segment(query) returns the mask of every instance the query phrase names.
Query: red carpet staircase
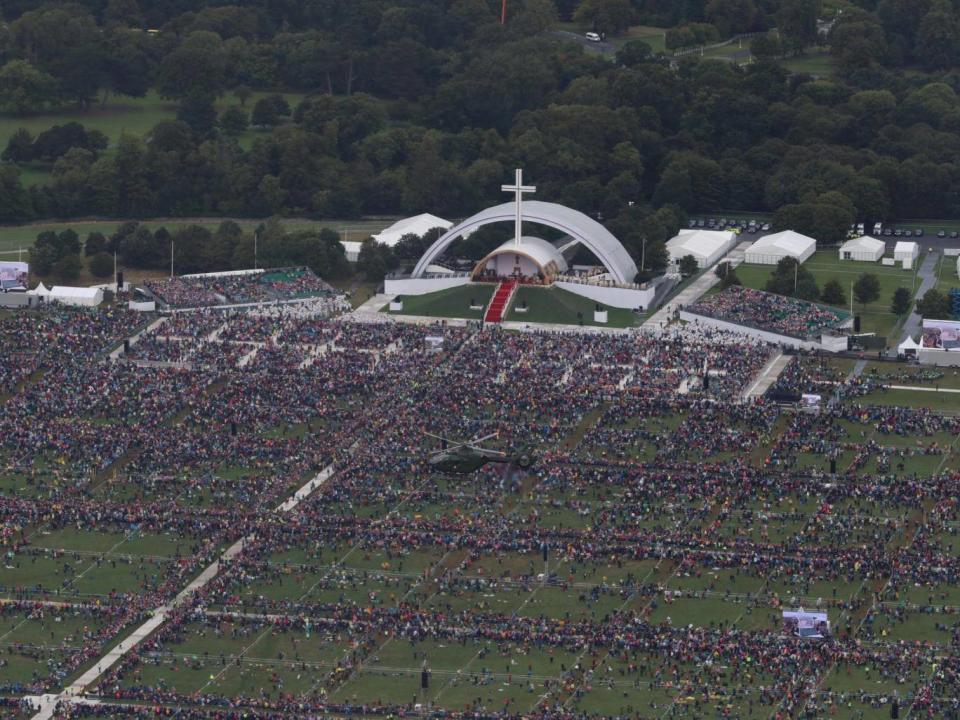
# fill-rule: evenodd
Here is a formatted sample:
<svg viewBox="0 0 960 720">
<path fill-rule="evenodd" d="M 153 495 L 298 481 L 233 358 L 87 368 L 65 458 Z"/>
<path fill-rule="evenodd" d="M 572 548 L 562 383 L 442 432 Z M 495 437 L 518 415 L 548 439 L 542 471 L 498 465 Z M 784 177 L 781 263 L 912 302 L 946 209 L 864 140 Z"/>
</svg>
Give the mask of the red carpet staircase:
<svg viewBox="0 0 960 720">
<path fill-rule="evenodd" d="M 483 320 L 488 323 L 499 323 L 505 315 L 510 302 L 518 284 L 516 280 L 504 280 L 499 285 L 488 306 Z"/>
</svg>

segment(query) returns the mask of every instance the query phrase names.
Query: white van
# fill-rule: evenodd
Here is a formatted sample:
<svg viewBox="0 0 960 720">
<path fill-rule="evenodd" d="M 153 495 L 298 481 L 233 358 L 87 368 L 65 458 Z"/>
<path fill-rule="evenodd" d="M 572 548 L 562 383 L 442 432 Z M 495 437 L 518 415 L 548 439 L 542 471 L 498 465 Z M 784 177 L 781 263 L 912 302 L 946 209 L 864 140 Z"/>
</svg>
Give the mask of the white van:
<svg viewBox="0 0 960 720">
<path fill-rule="evenodd" d="M 586 32 L 585 35 L 586 39 L 592 42 L 600 42 L 601 38 L 599 34 L 595 32 Z"/>
</svg>

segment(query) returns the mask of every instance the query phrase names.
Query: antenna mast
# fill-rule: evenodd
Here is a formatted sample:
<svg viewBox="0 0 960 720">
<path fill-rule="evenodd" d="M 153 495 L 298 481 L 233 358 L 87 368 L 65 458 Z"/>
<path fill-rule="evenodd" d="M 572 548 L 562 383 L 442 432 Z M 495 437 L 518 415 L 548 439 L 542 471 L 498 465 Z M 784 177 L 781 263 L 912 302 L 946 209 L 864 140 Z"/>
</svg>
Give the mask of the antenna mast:
<svg viewBox="0 0 960 720">
<path fill-rule="evenodd" d="M 502 0 L 501 21 L 501 25 L 505 25 L 506 20 L 507 8 L 507 0 Z"/>
</svg>

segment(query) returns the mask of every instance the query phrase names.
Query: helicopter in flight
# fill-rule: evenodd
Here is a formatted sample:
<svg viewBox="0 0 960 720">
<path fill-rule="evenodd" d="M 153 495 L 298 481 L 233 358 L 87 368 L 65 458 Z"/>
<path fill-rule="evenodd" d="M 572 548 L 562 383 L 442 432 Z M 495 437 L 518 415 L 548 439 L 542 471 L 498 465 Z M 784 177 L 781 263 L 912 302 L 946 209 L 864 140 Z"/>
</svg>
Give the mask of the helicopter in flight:
<svg viewBox="0 0 960 720">
<path fill-rule="evenodd" d="M 425 431 L 425 434 L 441 441 L 443 447 L 430 453 L 427 463 L 431 469 L 437 472 L 452 474 L 471 474 L 489 463 L 500 463 L 526 470 L 533 464 L 534 458 L 525 448 L 514 454 L 482 447 L 481 443 L 498 436 L 498 432 L 467 441 L 453 442 L 443 437 Z"/>
</svg>

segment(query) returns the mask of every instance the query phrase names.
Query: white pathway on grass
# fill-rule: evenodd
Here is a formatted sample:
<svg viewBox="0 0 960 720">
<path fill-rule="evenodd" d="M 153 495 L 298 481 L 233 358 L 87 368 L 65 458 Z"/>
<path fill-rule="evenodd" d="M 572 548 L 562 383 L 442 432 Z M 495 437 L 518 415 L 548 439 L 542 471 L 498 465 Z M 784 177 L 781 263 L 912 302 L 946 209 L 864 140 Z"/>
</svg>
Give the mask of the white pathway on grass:
<svg viewBox="0 0 960 720">
<path fill-rule="evenodd" d="M 778 352 L 765 366 L 758 375 L 754 382 L 743 392 L 742 397 L 743 401 L 749 401 L 755 398 L 763 396 L 766 391 L 774 384 L 781 373 L 789 364 L 792 358 L 791 356 L 786 356 L 782 352 Z"/>
<path fill-rule="evenodd" d="M 61 693 L 56 695 L 33 696 L 32 701 L 38 710 L 32 720 L 51 720 L 59 701 L 70 702 L 84 693 L 88 687 L 95 684 L 108 670 L 144 641 L 164 623 L 171 612 L 189 600 L 193 593 L 203 588 L 218 574 L 222 563 L 230 560 L 240 553 L 248 537 L 244 537 L 232 545 L 213 563 L 205 569 L 170 602 L 155 609 L 151 618 L 138 627 Z M 279 513 L 289 513 L 330 479 L 334 472 L 334 466 L 330 464 L 275 509 Z"/>
<path fill-rule="evenodd" d="M 666 326 L 672 320 L 676 310 L 688 307 L 695 302 L 721 280 L 715 273 L 716 268 L 723 262 L 730 262 L 733 268 L 739 265 L 744 261 L 746 249 L 753 243 L 748 240 L 741 243 L 734 248 L 723 258 L 706 270 L 689 285 L 681 291 L 645 322 L 642 327 L 657 330 Z"/>
</svg>

